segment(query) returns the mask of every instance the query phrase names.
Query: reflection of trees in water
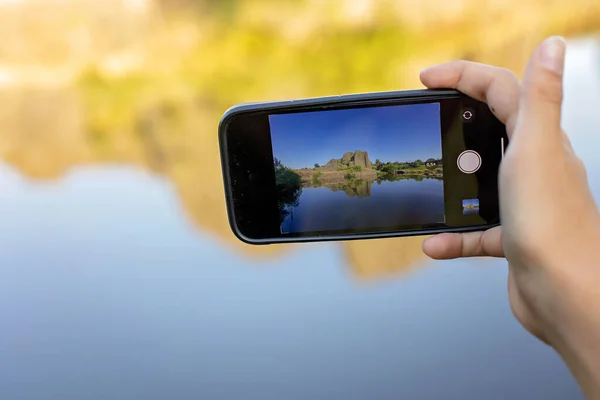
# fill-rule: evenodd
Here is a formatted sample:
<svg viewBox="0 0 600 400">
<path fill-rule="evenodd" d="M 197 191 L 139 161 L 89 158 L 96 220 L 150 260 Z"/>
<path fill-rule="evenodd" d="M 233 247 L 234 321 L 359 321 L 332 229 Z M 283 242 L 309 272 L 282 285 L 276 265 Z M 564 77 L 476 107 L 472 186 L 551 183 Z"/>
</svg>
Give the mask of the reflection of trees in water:
<svg viewBox="0 0 600 400">
<path fill-rule="evenodd" d="M 359 179 L 340 183 L 327 184 L 321 185 L 333 191 L 342 191 L 349 197 L 356 197 L 361 198 L 368 197 L 372 195 L 372 188 L 373 180 L 367 180 Z"/>
<path fill-rule="evenodd" d="M 359 179 L 349 180 L 339 183 L 323 183 L 322 181 L 313 179 L 309 187 L 316 188 L 326 188 L 333 191 L 342 191 L 349 197 L 354 197 L 363 198 L 371 196 L 373 183 L 376 182 L 378 185 L 384 182 L 397 182 L 407 180 L 412 180 L 420 182 L 426 180 L 432 180 L 441 181 L 444 179 L 440 177 L 427 176 L 418 174 L 416 175 L 394 175 L 382 177 L 378 177 L 377 179 Z"/>
<path fill-rule="evenodd" d="M 279 214 L 279 222 L 282 223 L 292 210 L 299 205 L 300 197 L 302 193 L 302 183 L 301 176 L 281 163 L 281 161 L 276 158 L 274 160 L 275 176 Z"/>
<path fill-rule="evenodd" d="M 265 246 L 252 246 L 242 243 L 232 234 L 227 221 L 218 145 L 215 134 L 220 110 L 213 110 L 194 98 L 180 102 L 166 101 L 135 111 L 123 109 L 123 114 L 131 123 L 131 129 L 126 125 L 113 129 L 86 120 L 85 103 L 71 90 L 31 90 L 4 92 L 0 100 L 0 120 L 4 129 L 0 132 L 0 160 L 16 167 L 31 179 L 59 179 L 74 167 L 92 164 L 111 164 L 136 165 L 168 178 L 180 199 L 182 210 L 197 228 L 222 240 L 248 257 L 267 257 L 282 256 L 295 245 Z M 420 247 L 421 238 L 341 243 L 342 253 L 350 269 L 359 276 L 373 278 L 406 268 L 422 258 Z M 300 191 L 288 190 L 284 199 L 293 205 Z M 404 254 L 410 255 L 410 260 L 403 260 Z M 364 189 L 357 188 L 355 192 L 365 193 Z"/>
<path fill-rule="evenodd" d="M 367 180 L 358 180 L 348 185 L 343 189 L 347 196 L 352 197 L 356 197 L 361 198 L 368 197 L 372 195 L 372 185 L 373 181 Z"/>
<path fill-rule="evenodd" d="M 434 176 L 429 176 L 418 174 L 408 174 L 404 175 L 391 175 L 383 177 L 380 177 L 376 180 L 378 184 L 385 182 L 396 182 L 406 180 L 412 180 L 420 182 L 424 180 L 433 180 L 442 181 L 444 177 Z"/>
<path fill-rule="evenodd" d="M 36 54 L 36 64 L 45 60 L 67 62 L 60 49 L 85 49 L 76 55 L 96 53 L 88 65 L 99 67 L 81 76 L 75 88 L 61 89 L 30 88 L 26 90 L 4 91 L 0 97 L 0 158 L 32 178 L 59 178 L 76 166 L 107 163 L 139 166 L 168 178 L 172 182 L 185 211 L 195 226 L 223 240 L 246 255 L 272 256 L 287 251 L 291 246 L 249 246 L 238 241 L 231 232 L 227 221 L 216 131 L 219 118 L 227 107 L 236 102 L 379 90 L 391 87 L 407 88 L 417 84 L 419 68 L 443 59 L 454 59 L 468 53 L 475 60 L 519 69 L 524 65 L 533 45 L 549 31 L 575 33 L 597 28 L 599 6 L 583 8 L 581 0 L 560 4 L 538 1 L 539 14 L 526 9 L 522 20 L 535 19 L 537 30 L 520 23 L 507 37 L 505 18 L 514 18 L 516 14 L 507 12 L 485 25 L 473 24 L 469 14 L 444 27 L 447 41 L 462 44 L 454 47 L 434 40 L 440 33 L 434 29 L 413 31 L 400 28 L 395 18 L 378 22 L 368 29 L 340 25 L 324 13 L 313 13 L 324 21 L 319 31 L 319 46 L 315 46 L 311 35 L 288 36 L 276 34 L 279 28 L 263 27 L 243 21 L 211 21 L 205 25 L 196 21 L 179 26 L 158 23 L 149 30 L 139 29 L 135 21 L 116 10 L 109 7 L 101 14 L 94 14 L 89 29 L 69 31 L 57 12 L 51 20 L 38 12 L 5 15 L 7 46 L 20 50 L 9 51 L 3 62 L 11 63 L 10 54 Z M 352 269 L 360 276 L 375 276 L 403 269 L 421 259 L 420 237 L 345 243 L 341 245 Z M 110 52 L 112 65 L 133 65 L 131 73 L 111 75 L 112 69 L 93 64 Z M 208 7 L 234 4 L 235 0 L 217 2 L 184 0 L 206 14 Z M 11 21 L 21 21 L 21 16 L 38 18 L 32 29 L 23 30 L 21 22 L 11 31 Z M 371 182 L 366 186 L 347 187 L 347 194 L 360 197 L 370 194 Z M 300 191 L 283 190 L 285 203 L 294 204 Z M 247 1 L 246 14 L 258 17 L 255 4 Z M 195 43 L 197 26 L 207 28 L 202 40 Z M 90 37 L 93 43 L 84 40 L 71 47 L 72 37 Z M 430 179 L 420 176 L 403 176 L 385 180 Z M 55 46 L 48 49 L 45 32 L 50 32 Z M 486 38 L 486 46 L 471 38 Z M 174 6 L 176 2 L 161 0 L 165 6 Z M 15 70 L 27 70 L 19 67 L 23 60 L 18 58 Z M 431 26 L 426 17 L 421 19 L 423 26 Z M 286 18 L 273 18 L 278 23 L 285 24 Z M 279 7 L 280 1 L 262 8 Z M 477 13 L 487 13 L 482 4 Z"/>
</svg>

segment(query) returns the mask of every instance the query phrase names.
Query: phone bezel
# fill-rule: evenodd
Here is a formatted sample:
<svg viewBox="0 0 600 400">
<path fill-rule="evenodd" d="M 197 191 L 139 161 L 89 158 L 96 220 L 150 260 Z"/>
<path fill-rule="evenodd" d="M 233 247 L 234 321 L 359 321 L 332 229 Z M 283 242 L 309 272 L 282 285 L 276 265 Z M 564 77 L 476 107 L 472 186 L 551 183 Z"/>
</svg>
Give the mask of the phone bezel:
<svg viewBox="0 0 600 400">
<path fill-rule="evenodd" d="M 406 103 L 413 101 L 424 102 L 440 101 L 459 98 L 464 99 L 468 97 L 456 90 L 447 89 L 399 91 L 355 94 L 273 102 L 245 103 L 232 107 L 224 113 L 219 124 L 219 141 L 226 202 L 229 224 L 235 236 L 245 243 L 254 245 L 267 244 L 331 241 L 341 241 L 375 239 L 427 235 L 449 232 L 467 232 L 483 230 L 500 225 L 500 220 L 496 223 L 456 227 L 447 226 L 396 231 L 362 233 L 334 234 L 307 236 L 288 236 L 265 238 L 255 238 L 249 237 L 242 232 L 237 223 L 235 200 L 233 196 L 230 168 L 230 155 L 227 142 L 227 129 L 231 120 L 241 114 L 268 113 L 290 110 L 291 112 L 314 111 L 316 107 L 323 110 L 334 108 L 358 106 L 382 106 L 388 104 L 401 102 Z M 505 147 L 509 144 L 504 127 L 503 135 Z"/>
</svg>

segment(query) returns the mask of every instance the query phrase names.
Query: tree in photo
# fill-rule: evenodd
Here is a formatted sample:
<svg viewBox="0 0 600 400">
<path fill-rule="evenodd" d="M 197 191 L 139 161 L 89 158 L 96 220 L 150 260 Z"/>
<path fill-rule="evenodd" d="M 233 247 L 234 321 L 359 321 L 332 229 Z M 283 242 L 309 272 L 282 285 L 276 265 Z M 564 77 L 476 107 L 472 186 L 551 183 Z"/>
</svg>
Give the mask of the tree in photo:
<svg viewBox="0 0 600 400">
<path fill-rule="evenodd" d="M 302 185 L 301 176 L 297 173 L 284 165 L 276 158 L 274 158 L 275 176 L 280 222 L 281 223 L 289 213 L 289 209 L 299 206 L 299 200 L 302 193 Z"/>
</svg>

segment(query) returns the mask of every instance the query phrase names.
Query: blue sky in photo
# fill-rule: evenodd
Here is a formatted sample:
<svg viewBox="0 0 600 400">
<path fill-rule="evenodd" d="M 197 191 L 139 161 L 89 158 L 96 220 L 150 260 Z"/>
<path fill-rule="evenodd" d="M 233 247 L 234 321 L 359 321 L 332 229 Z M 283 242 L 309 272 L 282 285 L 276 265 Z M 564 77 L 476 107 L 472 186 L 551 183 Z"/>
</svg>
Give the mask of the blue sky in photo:
<svg viewBox="0 0 600 400">
<path fill-rule="evenodd" d="M 376 107 L 358 109 L 336 110 L 273 115 L 269 116 L 274 158 L 278 158 L 284 165 L 293 168 L 313 167 L 315 163 L 323 165 L 333 158 L 341 158 L 345 152 L 353 152 L 357 150 L 368 151 L 370 160 L 393 161 L 413 161 L 417 159 L 441 158 L 440 103 L 423 104 Z"/>
</svg>

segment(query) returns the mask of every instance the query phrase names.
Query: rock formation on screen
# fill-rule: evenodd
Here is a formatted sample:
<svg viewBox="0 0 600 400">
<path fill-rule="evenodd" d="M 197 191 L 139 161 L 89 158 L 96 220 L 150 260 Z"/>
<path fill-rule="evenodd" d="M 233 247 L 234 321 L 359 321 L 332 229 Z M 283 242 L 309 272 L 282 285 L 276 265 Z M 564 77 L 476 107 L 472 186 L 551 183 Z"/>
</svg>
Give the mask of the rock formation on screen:
<svg viewBox="0 0 600 400">
<path fill-rule="evenodd" d="M 372 169 L 372 163 L 369 158 L 367 151 L 356 150 L 354 153 L 350 152 L 346 152 L 340 159 L 332 159 L 322 168 L 329 170 L 336 170 L 340 167 L 355 167 L 355 166 L 367 169 Z"/>
</svg>

